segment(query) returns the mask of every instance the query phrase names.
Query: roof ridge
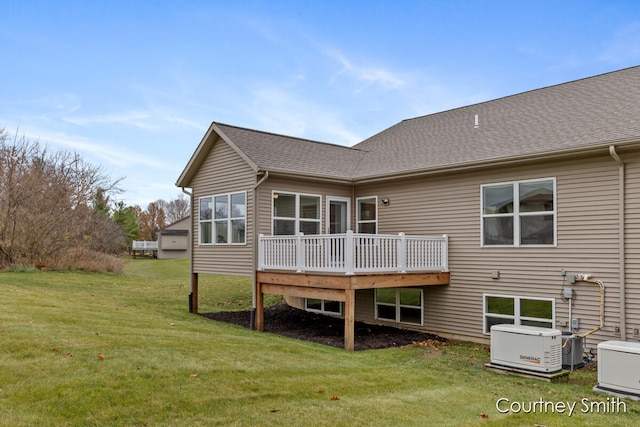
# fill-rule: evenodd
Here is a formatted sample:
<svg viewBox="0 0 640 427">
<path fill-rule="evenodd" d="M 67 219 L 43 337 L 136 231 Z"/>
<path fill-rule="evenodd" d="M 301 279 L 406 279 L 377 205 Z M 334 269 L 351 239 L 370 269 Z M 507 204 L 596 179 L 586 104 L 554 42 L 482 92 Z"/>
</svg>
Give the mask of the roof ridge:
<svg viewBox="0 0 640 427">
<path fill-rule="evenodd" d="M 401 120 L 398 124 L 437 115 L 474 107 L 495 102 L 498 101 L 540 91 L 563 86 L 593 79 L 600 78 L 607 75 L 614 74 L 633 69 L 640 68 L 640 64 L 635 66 L 627 67 L 626 68 L 614 70 L 591 76 L 585 77 L 541 87 L 527 90 L 513 94 L 511 94 L 471 104 L 448 109 Z"/>
</svg>

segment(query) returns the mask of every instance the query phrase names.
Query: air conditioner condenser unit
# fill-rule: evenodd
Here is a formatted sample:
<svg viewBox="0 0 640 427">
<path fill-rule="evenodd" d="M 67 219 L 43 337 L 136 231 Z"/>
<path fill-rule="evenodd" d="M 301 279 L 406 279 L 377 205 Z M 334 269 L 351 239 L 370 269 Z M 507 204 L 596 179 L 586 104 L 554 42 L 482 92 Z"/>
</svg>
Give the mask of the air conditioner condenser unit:
<svg viewBox="0 0 640 427">
<path fill-rule="evenodd" d="M 555 329 L 505 324 L 491 326 L 491 364 L 529 371 L 545 373 L 554 373 L 562 370 L 562 331 Z"/>
<path fill-rule="evenodd" d="M 598 375 L 598 384 L 595 389 L 603 391 L 628 395 L 633 398 L 640 398 L 640 343 L 620 341 L 606 341 L 598 344 L 597 349 Z"/>
</svg>

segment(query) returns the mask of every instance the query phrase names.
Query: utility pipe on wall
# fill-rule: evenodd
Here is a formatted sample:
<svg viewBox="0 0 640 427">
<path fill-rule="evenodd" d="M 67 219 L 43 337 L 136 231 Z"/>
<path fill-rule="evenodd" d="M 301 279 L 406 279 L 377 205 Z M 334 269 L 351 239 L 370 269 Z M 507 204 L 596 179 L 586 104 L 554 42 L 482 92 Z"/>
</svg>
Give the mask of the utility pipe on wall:
<svg viewBox="0 0 640 427">
<path fill-rule="evenodd" d="M 616 152 L 615 146 L 611 145 L 609 148 L 610 155 L 618 165 L 618 181 L 619 195 L 618 199 L 619 225 L 618 229 L 619 237 L 619 294 L 620 326 L 621 340 L 626 341 L 626 283 L 625 278 L 626 274 L 625 233 L 625 165 Z"/>
<path fill-rule="evenodd" d="M 572 333 L 565 341 L 562 346 L 564 349 L 571 339 L 576 338 L 584 338 L 589 335 L 596 332 L 601 329 L 604 325 L 605 286 L 601 280 L 592 279 L 586 275 L 576 275 L 575 280 L 588 283 L 597 284 L 599 287 L 600 292 L 599 315 L 599 325 L 595 328 L 583 334 L 578 334 L 574 333 L 572 327 Z M 571 323 L 571 306 L 572 302 L 570 299 L 569 304 L 569 318 Z"/>
</svg>

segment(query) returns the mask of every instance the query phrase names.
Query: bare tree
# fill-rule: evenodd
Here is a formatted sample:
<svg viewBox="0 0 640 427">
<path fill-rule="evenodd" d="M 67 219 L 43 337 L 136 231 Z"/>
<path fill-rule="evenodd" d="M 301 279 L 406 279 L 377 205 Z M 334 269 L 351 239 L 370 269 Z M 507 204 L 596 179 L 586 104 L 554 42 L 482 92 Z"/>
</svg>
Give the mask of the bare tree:
<svg viewBox="0 0 640 427">
<path fill-rule="evenodd" d="M 190 215 L 190 201 L 183 194 L 179 194 L 176 198 L 168 202 L 161 199 L 156 202 L 160 208 L 162 208 L 165 214 L 166 222 L 167 224 L 171 224 L 184 218 Z"/>
<path fill-rule="evenodd" d="M 11 139 L 4 129 L 0 129 L 0 267 L 15 264 L 38 266 L 71 267 L 80 254 L 91 256 L 92 252 L 113 252 L 114 243 L 122 239 L 122 234 L 112 227 L 109 219 L 91 207 L 97 196 L 105 197 L 119 190 L 117 186 L 119 181 L 113 181 L 98 167 L 85 162 L 78 154 L 65 151 L 50 152 L 47 148 L 17 135 Z"/>
</svg>

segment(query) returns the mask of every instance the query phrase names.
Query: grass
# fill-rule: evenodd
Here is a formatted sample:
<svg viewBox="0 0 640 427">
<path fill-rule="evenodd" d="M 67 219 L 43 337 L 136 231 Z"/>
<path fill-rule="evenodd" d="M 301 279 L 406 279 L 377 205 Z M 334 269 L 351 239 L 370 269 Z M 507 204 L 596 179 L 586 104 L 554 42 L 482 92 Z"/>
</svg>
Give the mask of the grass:
<svg viewBox="0 0 640 427">
<path fill-rule="evenodd" d="M 482 367 L 490 358 L 484 347 L 464 342 L 435 349 L 428 347 L 396 348 L 349 353 L 343 350 L 259 332 L 214 321 L 188 313 L 188 260 L 131 260 L 122 275 L 93 273 L 20 271 L 0 273 L 0 426 L 271 426 L 289 425 L 340 426 L 363 425 L 373 426 L 476 425 L 506 426 L 561 425 L 576 426 L 631 425 L 640 413 L 640 403 L 626 400 L 626 412 L 581 412 L 583 398 L 604 403 L 609 396 L 592 392 L 591 388 L 597 381 L 596 372 L 584 370 L 572 374 L 568 384 L 552 384 L 490 372 Z M 200 311 L 209 311 L 247 308 L 251 303 L 251 284 L 246 278 L 200 275 Z M 515 402 L 577 402 L 575 413 L 499 413 L 495 405 L 500 397 Z"/>
</svg>

